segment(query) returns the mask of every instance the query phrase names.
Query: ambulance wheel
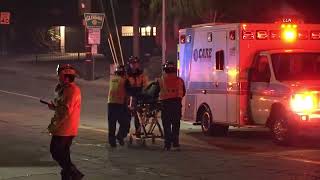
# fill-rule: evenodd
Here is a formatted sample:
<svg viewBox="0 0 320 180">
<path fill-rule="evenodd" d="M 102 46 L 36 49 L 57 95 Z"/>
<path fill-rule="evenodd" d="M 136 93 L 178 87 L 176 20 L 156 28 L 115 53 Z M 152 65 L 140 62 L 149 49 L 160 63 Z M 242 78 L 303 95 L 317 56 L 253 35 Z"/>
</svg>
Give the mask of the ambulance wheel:
<svg viewBox="0 0 320 180">
<path fill-rule="evenodd" d="M 133 138 L 131 134 L 129 137 L 129 144 L 132 145 L 133 143 Z"/>
<path fill-rule="evenodd" d="M 292 130 L 289 125 L 286 119 L 282 116 L 278 116 L 274 121 L 271 127 L 271 129 L 273 140 L 276 144 L 283 145 L 289 145 L 291 144 L 293 139 L 292 134 Z"/>
<path fill-rule="evenodd" d="M 200 117 L 202 131 L 204 134 L 205 135 L 213 135 L 214 131 L 214 126 L 212 120 L 212 116 L 210 111 L 206 109 L 205 109 L 201 112 Z"/>
</svg>

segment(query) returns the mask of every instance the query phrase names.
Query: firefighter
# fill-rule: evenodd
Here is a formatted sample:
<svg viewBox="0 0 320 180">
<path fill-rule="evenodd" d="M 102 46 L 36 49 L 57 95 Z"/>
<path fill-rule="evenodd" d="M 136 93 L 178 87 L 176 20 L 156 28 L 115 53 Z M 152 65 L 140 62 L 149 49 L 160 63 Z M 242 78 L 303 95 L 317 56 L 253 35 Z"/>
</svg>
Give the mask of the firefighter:
<svg viewBox="0 0 320 180">
<path fill-rule="evenodd" d="M 118 142 L 122 147 L 124 144 L 124 139 L 127 135 L 128 130 L 129 122 L 127 118 L 128 114 L 127 110 L 126 97 L 126 89 L 127 83 L 125 71 L 125 67 L 121 65 L 122 66 L 117 66 L 115 72 L 115 76 L 111 79 L 109 83 L 108 108 L 108 124 L 109 132 L 108 136 L 109 140 L 109 143 L 111 147 L 116 147 L 116 140 L 118 140 Z M 117 121 L 120 125 L 118 132 L 116 137 L 115 135 Z"/>
<path fill-rule="evenodd" d="M 76 74 L 76 71 L 71 65 L 67 64 L 62 66 L 58 65 L 57 72 L 59 82 L 55 89 L 56 96 L 53 102 L 48 104 L 49 109 L 54 110 L 54 115 L 48 127 L 48 131 L 52 136 L 50 147 L 50 151 L 53 158 L 60 166 L 62 168 L 61 173 L 62 180 L 78 180 L 82 179 L 84 175 L 80 172 L 72 162 L 70 156 L 70 147 L 72 143 L 74 137 L 77 136 L 80 118 L 81 102 L 81 93 L 80 89 L 74 82 Z"/>
<path fill-rule="evenodd" d="M 128 96 L 130 96 L 130 102 L 132 102 L 128 104 L 132 104 L 133 101 L 137 101 L 140 99 L 142 92 L 145 87 L 147 87 L 148 80 L 147 76 L 143 73 L 140 62 L 139 58 L 135 57 L 130 57 L 128 63 L 127 77 L 129 86 L 128 89 Z M 141 132 L 140 125 L 137 113 L 134 111 L 132 111 L 129 116 L 129 123 L 130 121 L 132 116 L 134 117 L 135 129 L 135 133 L 137 137 L 139 137 Z"/>
<path fill-rule="evenodd" d="M 157 80 L 159 96 L 159 99 L 162 105 L 161 113 L 161 117 L 163 125 L 165 142 L 164 146 L 164 150 L 168 151 L 172 148 L 177 151 L 181 150 L 180 149 L 179 138 L 180 125 L 181 113 L 182 104 L 181 103 L 182 99 L 185 95 L 185 88 L 184 81 L 179 77 L 177 77 L 177 70 L 176 65 L 172 62 L 166 62 L 163 66 L 163 72 L 162 77 Z"/>
</svg>

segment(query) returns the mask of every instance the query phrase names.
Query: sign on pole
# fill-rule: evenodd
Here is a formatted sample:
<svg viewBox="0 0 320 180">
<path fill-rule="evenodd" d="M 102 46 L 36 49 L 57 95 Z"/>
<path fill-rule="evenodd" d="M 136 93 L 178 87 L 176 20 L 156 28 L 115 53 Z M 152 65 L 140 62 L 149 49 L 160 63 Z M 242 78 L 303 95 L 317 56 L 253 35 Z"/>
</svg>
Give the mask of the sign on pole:
<svg viewBox="0 0 320 180">
<path fill-rule="evenodd" d="M 93 29 L 88 29 L 88 44 L 95 45 L 100 44 L 101 35 L 100 30 L 101 29 L 95 28 Z"/>
<path fill-rule="evenodd" d="M 103 26 L 105 15 L 106 14 L 100 13 L 84 13 L 85 24 L 87 28 L 88 29 L 97 28 L 101 29 Z"/>
<path fill-rule="evenodd" d="M 91 52 L 94 56 L 95 55 L 98 53 L 98 46 L 96 45 L 92 45 L 91 48 Z"/>
<path fill-rule="evenodd" d="M 0 24 L 6 24 L 6 25 L 10 24 L 10 12 L 0 12 Z"/>
</svg>

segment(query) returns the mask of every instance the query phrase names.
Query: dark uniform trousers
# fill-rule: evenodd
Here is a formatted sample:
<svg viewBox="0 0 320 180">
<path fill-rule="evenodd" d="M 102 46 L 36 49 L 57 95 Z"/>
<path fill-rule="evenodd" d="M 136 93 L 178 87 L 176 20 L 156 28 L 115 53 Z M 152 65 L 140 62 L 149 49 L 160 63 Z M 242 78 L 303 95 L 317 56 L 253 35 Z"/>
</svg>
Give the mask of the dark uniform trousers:
<svg viewBox="0 0 320 180">
<path fill-rule="evenodd" d="M 126 137 L 128 132 L 129 124 L 127 117 L 128 115 L 128 111 L 126 105 L 124 104 L 108 103 L 108 120 L 109 134 L 108 132 L 109 143 L 114 145 L 115 143 L 116 145 L 116 137 L 120 138 L 121 139 Z M 117 136 L 115 135 L 116 133 L 116 126 L 117 122 L 118 122 L 120 126 L 118 131 Z"/>
<path fill-rule="evenodd" d="M 132 116 L 134 118 L 134 122 L 136 133 L 141 133 L 141 131 L 140 127 L 141 127 L 138 115 L 136 111 L 133 111 L 129 118 L 130 118 L 130 123 L 131 121 Z"/>
<path fill-rule="evenodd" d="M 50 151 L 53 159 L 58 162 L 58 163 L 62 169 L 61 173 L 62 177 L 63 180 L 69 180 L 73 174 L 81 173 L 80 172 L 75 166 L 72 162 L 70 156 L 70 147 L 72 143 L 74 136 L 52 136 L 50 147 Z"/>
<path fill-rule="evenodd" d="M 136 132 L 137 133 L 139 133 L 140 135 L 141 131 L 140 127 L 141 127 L 139 119 L 138 114 L 135 110 L 130 110 L 128 109 L 127 117 L 129 125 L 128 123 L 128 134 L 130 130 L 131 122 L 132 118 L 134 118 L 134 124 Z M 136 106 L 137 101 L 139 97 L 134 96 L 130 96 L 134 99 L 134 103 L 136 103 L 133 105 Z M 137 107 L 133 107 L 135 108 Z"/>
<path fill-rule="evenodd" d="M 180 123 L 181 117 L 181 109 L 182 105 L 181 103 L 181 99 L 175 98 L 175 99 L 162 100 L 162 106 L 161 117 L 163 125 L 165 142 L 165 146 L 166 148 L 170 148 L 172 144 L 175 147 L 180 147 L 179 140 Z"/>
</svg>

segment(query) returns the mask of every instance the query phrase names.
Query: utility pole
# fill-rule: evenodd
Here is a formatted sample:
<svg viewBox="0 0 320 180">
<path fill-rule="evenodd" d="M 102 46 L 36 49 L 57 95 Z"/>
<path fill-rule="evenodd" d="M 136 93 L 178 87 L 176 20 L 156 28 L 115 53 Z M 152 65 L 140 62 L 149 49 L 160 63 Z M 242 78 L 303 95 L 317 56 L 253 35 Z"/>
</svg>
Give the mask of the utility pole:
<svg viewBox="0 0 320 180">
<path fill-rule="evenodd" d="M 166 0 L 162 0 L 162 63 L 164 64 L 166 60 Z"/>
<path fill-rule="evenodd" d="M 94 58 L 92 54 L 92 48 L 88 41 L 88 30 L 85 24 L 85 20 L 84 15 L 86 13 L 90 13 L 91 11 L 91 0 L 78 0 L 79 6 L 79 12 L 83 19 L 84 33 L 85 58 L 84 63 L 85 80 L 93 80 L 95 79 L 94 68 Z"/>
<path fill-rule="evenodd" d="M 139 19 L 139 14 L 140 0 L 132 0 L 133 18 L 133 56 L 139 57 L 140 53 L 140 37 L 139 28 L 140 24 Z"/>
</svg>

